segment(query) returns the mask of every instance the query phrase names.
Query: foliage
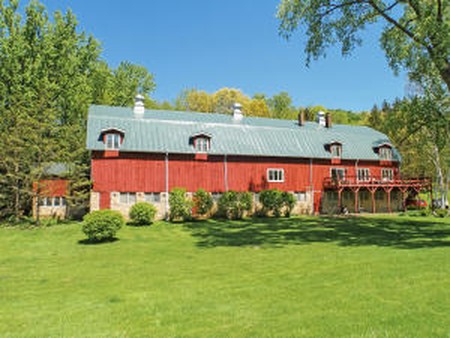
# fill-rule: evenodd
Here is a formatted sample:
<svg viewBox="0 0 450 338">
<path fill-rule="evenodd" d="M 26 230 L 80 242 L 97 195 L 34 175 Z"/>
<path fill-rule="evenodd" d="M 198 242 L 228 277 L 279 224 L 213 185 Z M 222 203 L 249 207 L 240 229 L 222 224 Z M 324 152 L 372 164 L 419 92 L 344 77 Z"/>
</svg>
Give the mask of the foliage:
<svg viewBox="0 0 450 338">
<path fill-rule="evenodd" d="M 171 221 L 179 221 L 183 222 L 190 219 L 191 215 L 192 201 L 186 197 L 186 189 L 182 188 L 173 188 L 169 194 L 169 202 L 170 210 L 169 217 Z"/>
<path fill-rule="evenodd" d="M 250 192 L 246 192 L 226 191 L 220 198 L 218 202 L 218 211 L 219 215 L 228 219 L 242 219 L 246 213 L 251 211 L 253 206 L 252 195 Z"/>
<path fill-rule="evenodd" d="M 448 211 L 447 209 L 437 209 L 436 211 L 435 209 L 435 214 L 437 217 L 441 217 L 442 218 L 447 217 L 449 212 Z"/>
<path fill-rule="evenodd" d="M 111 210 L 97 210 L 99 211 L 94 211 L 84 216 L 82 226 L 82 230 L 90 241 L 97 242 L 108 241 L 114 239 L 116 233 L 125 223 L 123 216 L 117 211 Z"/>
<path fill-rule="evenodd" d="M 144 68 L 124 61 L 115 69 L 111 69 L 100 57 L 100 45 L 97 40 L 81 31 L 74 15 L 70 10 L 65 13 L 55 12 L 52 21 L 44 6 L 36 1 L 32 1 L 23 9 L 19 9 L 18 1 L 0 2 L 0 134 L 9 136 L 0 138 L 0 218 L 12 215 L 17 219 L 32 212 L 31 200 L 40 194 L 39 185 L 33 191 L 33 183 L 45 177 L 45 169 L 49 163 L 68 163 L 73 167 L 67 177 L 71 182 L 68 203 L 71 208 L 82 208 L 87 205 L 90 187 L 89 176 L 89 155 L 81 141 L 85 139 L 87 110 L 90 104 L 131 105 L 136 92 L 140 91 L 147 97 L 154 88 L 153 76 Z M 39 223 L 39 212 L 36 219 Z"/>
<path fill-rule="evenodd" d="M 450 10 L 448 1 L 442 1 L 432 2 L 423 0 L 402 2 L 390 2 L 386 0 L 349 1 L 343 0 L 332 2 L 325 0 L 281 0 L 277 15 L 280 22 L 280 33 L 287 38 L 291 36 L 293 32 L 300 28 L 305 28 L 305 34 L 308 40 L 305 49 L 307 57 L 307 63 L 324 55 L 327 47 L 337 43 L 341 43 L 341 51 L 343 55 L 348 55 L 356 46 L 361 44 L 361 39 L 358 33 L 363 30 L 369 25 L 381 20 L 386 23 L 380 39 L 381 45 L 385 52 L 390 66 L 397 72 L 401 67 L 409 70 L 411 78 L 420 81 L 424 79 L 440 79 L 450 90 Z"/>
<path fill-rule="evenodd" d="M 290 216 L 292 211 L 295 206 L 296 202 L 296 198 L 295 197 L 292 193 L 288 192 L 283 192 L 281 196 L 282 203 L 285 217 L 289 217 Z"/>
<path fill-rule="evenodd" d="M 262 205 L 262 213 L 267 216 L 272 215 L 276 217 L 280 217 L 283 213 L 287 217 L 289 217 L 293 208 L 294 208 L 296 201 L 294 195 L 288 192 L 283 192 L 277 189 L 268 189 L 260 192 L 259 200 Z"/>
<path fill-rule="evenodd" d="M 200 215 L 205 215 L 209 213 L 210 212 L 213 205 L 213 200 L 211 194 L 202 189 L 198 189 L 197 192 L 195 192 L 193 200 L 195 212 Z"/>
<path fill-rule="evenodd" d="M 142 226 L 145 225 L 149 225 L 153 223 L 157 210 L 155 206 L 149 203 L 145 202 L 140 202 L 133 205 L 130 210 L 129 214 L 131 221 L 132 219 L 133 224 Z"/>
</svg>

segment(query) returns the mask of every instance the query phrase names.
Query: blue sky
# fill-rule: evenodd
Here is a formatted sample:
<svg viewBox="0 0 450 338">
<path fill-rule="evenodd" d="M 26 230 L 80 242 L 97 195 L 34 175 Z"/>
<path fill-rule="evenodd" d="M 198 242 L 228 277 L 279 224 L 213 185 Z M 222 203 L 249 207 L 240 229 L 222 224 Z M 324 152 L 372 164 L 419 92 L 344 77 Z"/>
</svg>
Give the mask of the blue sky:
<svg viewBox="0 0 450 338">
<path fill-rule="evenodd" d="M 79 21 L 82 29 L 93 35 L 102 42 L 103 56 L 113 67 L 123 60 L 143 65 L 154 75 L 157 87 L 153 97 L 158 100 L 172 100 L 185 88 L 195 88 L 213 92 L 222 87 L 238 88 L 248 95 L 264 93 L 270 96 L 286 90 L 293 99 L 295 106 L 323 105 L 329 108 L 341 108 L 355 111 L 368 110 L 376 103 L 404 96 L 407 82 L 405 74 L 395 77 L 389 68 L 378 43 L 379 26 L 368 29 L 363 35 L 365 44 L 355 50 L 351 57 L 342 58 L 337 47 L 328 50 L 326 58 L 312 63 L 308 69 L 305 65 L 304 42 L 300 31 L 289 42 L 278 36 L 278 23 L 275 17 L 278 0 L 194 0 L 148 1 L 130 0 L 126 1 L 86 0 L 41 0 L 49 11 L 72 9 Z"/>
</svg>

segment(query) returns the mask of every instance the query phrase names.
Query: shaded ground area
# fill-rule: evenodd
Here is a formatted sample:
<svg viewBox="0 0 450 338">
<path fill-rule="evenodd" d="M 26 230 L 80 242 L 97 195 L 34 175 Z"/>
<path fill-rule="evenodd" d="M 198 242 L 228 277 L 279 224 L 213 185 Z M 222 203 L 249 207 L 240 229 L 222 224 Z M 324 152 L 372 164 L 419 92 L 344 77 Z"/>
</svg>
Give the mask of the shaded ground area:
<svg viewBox="0 0 450 338">
<path fill-rule="evenodd" d="M 344 246 L 356 246 L 371 245 L 409 249 L 431 247 L 441 247 L 450 246 L 450 221 L 435 218 L 371 217 L 326 217 L 320 218 L 303 217 L 297 218 L 261 219 L 256 218 L 234 222 L 215 220 L 211 220 L 204 222 L 194 222 L 186 224 L 186 228 L 190 230 L 197 241 L 197 245 L 201 247 L 232 246 L 258 246 L 262 245 L 279 246 L 290 244 L 304 244 L 322 242 L 332 242 Z"/>
</svg>

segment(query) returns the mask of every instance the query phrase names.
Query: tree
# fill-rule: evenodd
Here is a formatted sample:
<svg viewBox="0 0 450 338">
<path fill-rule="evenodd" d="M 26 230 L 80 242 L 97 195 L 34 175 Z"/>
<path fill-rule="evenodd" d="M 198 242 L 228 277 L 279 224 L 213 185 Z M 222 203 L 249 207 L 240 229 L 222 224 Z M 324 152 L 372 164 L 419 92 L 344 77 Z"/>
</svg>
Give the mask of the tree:
<svg viewBox="0 0 450 338">
<path fill-rule="evenodd" d="M 306 34 L 308 39 L 305 49 L 308 65 L 311 58 L 315 59 L 325 55 L 326 48 L 337 43 L 341 43 L 341 51 L 343 55 L 349 54 L 356 46 L 361 44 L 361 39 L 358 33 L 372 23 L 381 20 L 386 24 L 380 39 L 381 45 L 385 52 L 390 66 L 396 72 L 402 67 L 409 70 L 411 78 L 421 82 L 425 76 L 428 79 L 438 78 L 450 91 L 450 4 L 448 0 L 427 1 L 423 0 L 392 1 L 382 0 L 337 0 L 333 2 L 326 0 L 281 0 L 277 14 L 280 23 L 279 30 L 284 37 L 288 38 L 301 26 L 306 27 Z"/>
<path fill-rule="evenodd" d="M 84 145 L 86 122 L 88 108 L 91 103 L 102 104 L 131 105 L 136 92 L 141 92 L 148 97 L 155 85 L 151 74 L 143 67 L 124 62 L 113 71 L 100 57 L 99 43 L 91 36 L 79 31 L 77 20 L 71 11 L 64 14 L 56 11 L 51 21 L 43 5 L 34 0 L 26 6 L 24 18 L 19 14 L 18 0 L 13 0 L 6 4 L 0 0 L 0 133 L 5 136 L 0 139 L 0 172 L 1 176 L 0 195 L 0 217 L 12 215 L 17 218 L 30 212 L 32 196 L 39 198 L 40 193 L 39 180 L 45 176 L 45 168 L 52 162 L 61 162 L 70 164 L 71 169 L 68 178 L 71 182 L 70 188 L 69 205 L 74 206 L 86 205 L 90 187 L 89 176 L 89 157 Z"/>
<path fill-rule="evenodd" d="M 281 92 L 275 95 L 271 98 L 268 101 L 272 116 L 272 117 L 276 118 L 289 119 L 296 118 L 296 114 L 295 110 L 292 105 L 292 99 L 287 92 Z"/>
</svg>

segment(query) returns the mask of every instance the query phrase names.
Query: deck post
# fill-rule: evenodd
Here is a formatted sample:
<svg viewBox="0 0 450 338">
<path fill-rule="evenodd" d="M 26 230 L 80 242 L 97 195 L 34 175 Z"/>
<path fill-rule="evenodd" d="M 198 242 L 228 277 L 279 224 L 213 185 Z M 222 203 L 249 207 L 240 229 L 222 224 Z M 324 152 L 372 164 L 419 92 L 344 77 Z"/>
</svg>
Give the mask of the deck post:
<svg viewBox="0 0 450 338">
<path fill-rule="evenodd" d="M 343 189 L 341 188 L 339 188 L 338 193 L 338 211 L 340 214 L 342 207 L 342 193 Z"/>
<path fill-rule="evenodd" d="M 358 187 L 359 188 L 355 188 L 353 189 L 355 196 L 354 194 L 355 199 L 354 204 L 355 202 L 354 207 L 354 211 L 355 213 L 359 213 L 359 192 L 360 188 Z"/>
<path fill-rule="evenodd" d="M 369 188 L 370 194 L 371 192 L 372 204 L 372 213 L 376 213 L 376 208 L 375 197 L 375 193 L 377 189 L 376 187 L 374 188 Z"/>
</svg>

